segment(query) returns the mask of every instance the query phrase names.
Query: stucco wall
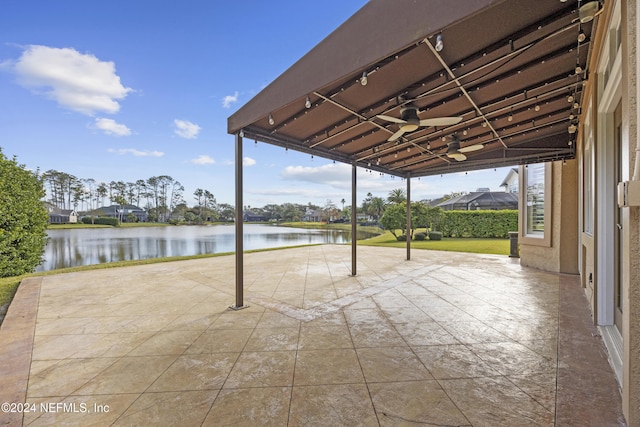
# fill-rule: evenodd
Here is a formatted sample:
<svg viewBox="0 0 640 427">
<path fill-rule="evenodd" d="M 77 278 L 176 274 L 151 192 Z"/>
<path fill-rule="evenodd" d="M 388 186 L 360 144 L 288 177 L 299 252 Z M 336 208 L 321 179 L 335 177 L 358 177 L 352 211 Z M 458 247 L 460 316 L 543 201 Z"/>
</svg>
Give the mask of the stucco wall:
<svg viewBox="0 0 640 427">
<path fill-rule="evenodd" d="M 560 206 L 560 209 L 556 209 L 558 221 L 557 232 L 554 226 L 554 232 L 559 234 L 558 244 L 559 248 L 558 254 L 559 260 L 559 272 L 570 274 L 579 274 L 578 259 L 578 249 L 579 224 L 577 220 L 578 216 L 578 165 L 576 160 L 571 160 L 563 164 L 559 162 L 554 163 L 554 181 L 560 181 L 559 185 L 560 189 L 559 199 L 556 206 Z"/>
</svg>

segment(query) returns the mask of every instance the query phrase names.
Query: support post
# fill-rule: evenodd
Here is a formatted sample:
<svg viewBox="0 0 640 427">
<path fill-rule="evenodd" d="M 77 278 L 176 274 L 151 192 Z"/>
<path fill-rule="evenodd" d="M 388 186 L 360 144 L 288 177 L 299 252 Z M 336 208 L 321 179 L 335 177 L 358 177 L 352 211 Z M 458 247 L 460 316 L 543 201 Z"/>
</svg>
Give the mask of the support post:
<svg viewBox="0 0 640 427">
<path fill-rule="evenodd" d="M 406 259 L 409 260 L 411 259 L 411 249 L 410 244 L 411 246 L 411 196 L 410 175 L 408 175 L 406 179 L 407 179 L 407 186 L 406 193 L 407 197 L 406 232 L 406 250 L 407 252 Z"/>
<path fill-rule="evenodd" d="M 352 167 L 352 178 L 351 223 L 351 228 L 352 240 L 351 244 L 352 272 L 352 276 L 356 276 L 357 272 L 357 205 L 357 188 L 356 184 L 357 170 L 356 164 L 357 163 L 353 162 Z"/>
<path fill-rule="evenodd" d="M 235 277 L 236 285 L 236 292 L 235 305 L 231 306 L 230 309 L 238 310 L 245 308 L 243 300 L 243 279 L 244 275 L 243 256 L 243 168 L 243 141 L 242 132 L 236 134 L 235 149 L 235 242 L 235 252 L 236 273 Z"/>
</svg>

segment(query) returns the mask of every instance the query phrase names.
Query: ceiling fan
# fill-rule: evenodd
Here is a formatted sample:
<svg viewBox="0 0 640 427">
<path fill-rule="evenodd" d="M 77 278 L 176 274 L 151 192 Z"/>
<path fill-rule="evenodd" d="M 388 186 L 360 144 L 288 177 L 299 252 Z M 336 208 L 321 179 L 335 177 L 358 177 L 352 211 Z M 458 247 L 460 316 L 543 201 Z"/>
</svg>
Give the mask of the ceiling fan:
<svg viewBox="0 0 640 427">
<path fill-rule="evenodd" d="M 466 155 L 464 153 L 476 151 L 485 147 L 481 144 L 476 144 L 461 148 L 460 145 L 460 140 L 454 135 L 451 137 L 452 141 L 447 144 L 448 148 L 446 153 L 447 157 L 454 159 L 458 161 L 463 161 L 467 159 Z"/>
<path fill-rule="evenodd" d="M 394 141 L 400 138 L 406 133 L 416 131 L 419 127 L 436 126 L 450 126 L 461 122 L 464 117 L 441 117 L 425 119 L 421 120 L 418 116 L 418 107 L 412 102 L 407 102 L 401 106 L 401 118 L 397 118 L 385 115 L 378 115 L 375 117 L 394 123 L 400 124 L 400 129 L 390 137 L 389 137 L 387 141 Z"/>
</svg>

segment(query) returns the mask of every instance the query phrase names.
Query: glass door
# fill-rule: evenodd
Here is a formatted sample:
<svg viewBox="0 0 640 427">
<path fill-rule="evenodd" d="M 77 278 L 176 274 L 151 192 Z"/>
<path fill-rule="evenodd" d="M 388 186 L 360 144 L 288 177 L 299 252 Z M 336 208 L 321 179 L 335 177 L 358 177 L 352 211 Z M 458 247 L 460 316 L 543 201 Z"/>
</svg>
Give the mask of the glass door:
<svg viewBox="0 0 640 427">
<path fill-rule="evenodd" d="M 622 246 L 623 242 L 622 235 L 622 212 L 620 207 L 616 204 L 614 208 L 615 210 L 614 214 L 615 224 L 613 232 L 614 238 L 614 260 L 615 265 L 614 270 L 614 322 L 617 329 L 622 333 L 622 316 L 623 310 L 622 287 L 622 273 L 623 269 L 622 264 L 622 258 L 623 251 Z M 621 104 L 618 104 L 614 113 L 614 145 L 615 155 L 614 170 L 615 184 L 623 180 L 622 168 L 624 157 L 622 146 L 622 129 Z"/>
</svg>

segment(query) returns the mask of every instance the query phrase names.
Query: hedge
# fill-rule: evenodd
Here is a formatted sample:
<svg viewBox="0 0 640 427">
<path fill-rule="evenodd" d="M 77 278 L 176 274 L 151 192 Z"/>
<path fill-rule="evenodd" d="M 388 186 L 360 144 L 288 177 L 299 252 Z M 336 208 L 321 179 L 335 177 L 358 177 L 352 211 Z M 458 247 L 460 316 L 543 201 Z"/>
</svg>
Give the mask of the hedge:
<svg viewBox="0 0 640 427">
<path fill-rule="evenodd" d="M 444 220 L 441 226 L 442 230 L 443 236 L 448 237 L 496 238 L 509 238 L 509 232 L 518 230 L 518 210 L 472 210 L 470 211 L 444 211 Z"/>
<path fill-rule="evenodd" d="M 103 225 L 118 226 L 119 222 L 117 218 L 107 217 L 83 217 L 81 221 L 85 224 L 96 224 Z"/>
</svg>

